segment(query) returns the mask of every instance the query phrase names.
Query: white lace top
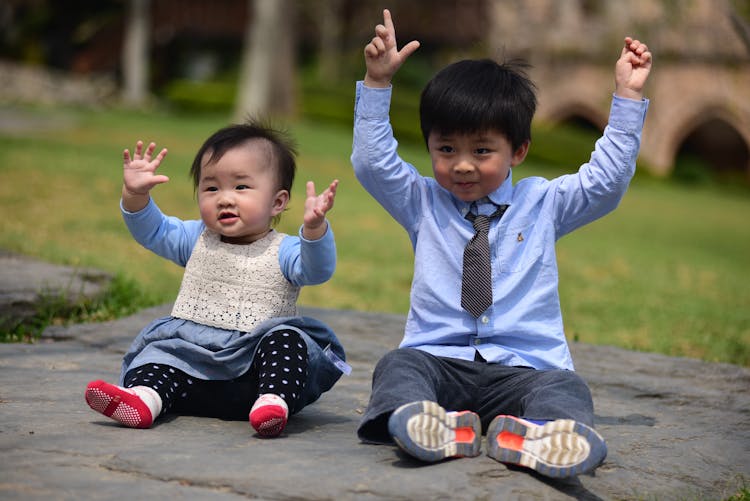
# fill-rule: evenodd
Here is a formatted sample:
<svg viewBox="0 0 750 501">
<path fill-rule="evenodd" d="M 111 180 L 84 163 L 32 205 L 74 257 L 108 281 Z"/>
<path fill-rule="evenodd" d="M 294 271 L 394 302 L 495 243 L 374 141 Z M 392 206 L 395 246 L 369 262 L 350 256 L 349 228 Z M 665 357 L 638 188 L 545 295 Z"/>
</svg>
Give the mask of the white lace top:
<svg viewBox="0 0 750 501">
<path fill-rule="evenodd" d="M 282 273 L 279 264 L 279 246 L 286 235 L 273 230 L 265 237 L 248 245 L 235 245 L 222 242 L 218 234 L 204 230 L 198 239 L 187 263 L 179 293 L 173 307 L 172 316 L 219 328 L 248 332 L 265 320 L 277 317 L 297 316 L 296 302 L 301 289 L 289 282 Z"/>
</svg>

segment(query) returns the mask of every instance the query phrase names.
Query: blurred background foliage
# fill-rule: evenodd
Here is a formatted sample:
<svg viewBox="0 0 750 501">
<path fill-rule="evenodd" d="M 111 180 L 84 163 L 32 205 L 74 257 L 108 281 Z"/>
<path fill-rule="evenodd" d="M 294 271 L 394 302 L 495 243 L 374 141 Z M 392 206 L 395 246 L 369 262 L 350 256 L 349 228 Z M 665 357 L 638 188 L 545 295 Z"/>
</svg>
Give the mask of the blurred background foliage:
<svg viewBox="0 0 750 501">
<path fill-rule="evenodd" d="M 224 113 L 236 120 L 248 114 L 271 114 L 348 126 L 351 122 L 354 81 L 364 76 L 362 51 L 386 5 L 393 12 L 400 43 L 417 38 L 422 45 L 396 76 L 391 118 L 399 141 L 421 144 L 417 113 L 419 92 L 432 74 L 446 63 L 464 57 L 527 58 L 542 73 L 547 69 L 580 61 L 605 68 L 608 76 L 623 32 L 633 31 L 644 35 L 657 55 L 661 72 L 667 64 L 699 65 L 708 62 L 750 72 L 750 2 L 739 0 L 635 0 L 626 4 L 615 0 L 551 2 L 547 0 L 447 0 L 438 4 L 427 0 L 393 0 L 387 4 L 377 0 L 185 0 L 4 0 L 0 5 L 0 60 L 78 75 L 106 77 L 112 84 L 108 100 L 98 99 L 96 105 L 157 106 L 179 112 L 200 113 Z M 731 103 L 716 102 L 717 114 L 700 118 L 678 140 L 673 165 L 656 169 L 687 183 L 725 182 L 750 186 L 750 133 L 736 128 L 750 119 Z M 538 117 L 539 135 L 531 155 L 566 165 L 576 156 L 554 144 L 556 134 L 544 135 L 551 124 Z M 608 90 L 603 88 L 598 120 L 574 110 L 556 120 L 575 129 L 602 129 L 606 116 Z M 7 85 L 0 93 L 0 102 L 14 102 Z M 649 145 L 645 145 L 641 161 L 649 172 Z M 136 98 L 126 102 L 122 95 L 135 85 Z M 667 113 L 656 100 L 650 115 Z"/>
</svg>

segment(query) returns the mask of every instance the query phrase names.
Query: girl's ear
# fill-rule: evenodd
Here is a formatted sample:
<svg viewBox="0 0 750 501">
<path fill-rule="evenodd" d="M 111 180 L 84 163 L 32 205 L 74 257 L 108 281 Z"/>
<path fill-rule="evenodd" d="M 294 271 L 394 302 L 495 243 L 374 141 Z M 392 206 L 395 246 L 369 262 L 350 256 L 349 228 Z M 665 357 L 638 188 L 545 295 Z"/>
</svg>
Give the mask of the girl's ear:
<svg viewBox="0 0 750 501">
<path fill-rule="evenodd" d="M 514 151 L 511 161 L 511 166 L 513 167 L 518 165 L 523 162 L 529 150 L 530 144 L 530 140 L 526 140 L 525 142 Z"/>
<path fill-rule="evenodd" d="M 276 216 L 282 213 L 286 208 L 288 204 L 290 197 L 290 193 L 286 190 L 279 190 L 275 195 L 273 200 L 272 207 L 272 216 Z"/>
</svg>

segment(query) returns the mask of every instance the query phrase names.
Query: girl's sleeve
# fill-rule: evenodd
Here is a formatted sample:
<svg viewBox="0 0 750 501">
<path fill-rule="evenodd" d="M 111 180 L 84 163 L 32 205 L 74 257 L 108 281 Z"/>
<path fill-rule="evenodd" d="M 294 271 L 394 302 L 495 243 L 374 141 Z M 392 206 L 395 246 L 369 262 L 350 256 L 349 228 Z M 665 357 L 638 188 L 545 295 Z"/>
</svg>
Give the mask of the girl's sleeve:
<svg viewBox="0 0 750 501">
<path fill-rule="evenodd" d="M 164 215 L 153 200 L 152 198 L 145 208 L 137 212 L 129 212 L 120 205 L 122 215 L 127 227 L 134 239 L 144 247 L 158 255 L 172 261 L 181 266 L 185 266 L 191 254 L 196 241 L 205 227 L 202 221 L 198 220 L 183 221 L 178 218 Z"/>
<path fill-rule="evenodd" d="M 336 248 L 333 232 L 329 224 L 325 234 L 319 240 L 308 240 L 303 237 L 301 226 L 298 236 L 287 235 L 282 242 L 279 251 L 279 263 L 283 274 L 291 283 L 297 286 L 315 285 L 323 283 L 330 279 L 335 271 L 336 263 Z"/>
</svg>

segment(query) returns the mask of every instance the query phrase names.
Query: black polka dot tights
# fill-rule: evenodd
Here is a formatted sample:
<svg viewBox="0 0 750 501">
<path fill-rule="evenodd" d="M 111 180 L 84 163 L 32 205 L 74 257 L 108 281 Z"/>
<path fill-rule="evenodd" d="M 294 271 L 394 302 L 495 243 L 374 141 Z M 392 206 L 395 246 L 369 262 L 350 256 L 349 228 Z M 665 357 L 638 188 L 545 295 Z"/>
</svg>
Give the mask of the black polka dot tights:
<svg viewBox="0 0 750 501">
<path fill-rule="evenodd" d="M 125 375 L 125 387 L 146 386 L 155 390 L 162 399 L 162 415 L 170 413 L 237 419 L 247 418 L 247 414 L 260 393 L 273 393 L 284 399 L 292 413 L 298 411 L 297 405 L 307 380 L 308 360 L 307 349 L 304 339 L 294 330 L 279 330 L 265 336 L 259 343 L 250 369 L 240 377 L 230 380 L 207 380 L 194 377 L 176 368 L 162 364 L 149 364 L 132 369 Z"/>
</svg>

